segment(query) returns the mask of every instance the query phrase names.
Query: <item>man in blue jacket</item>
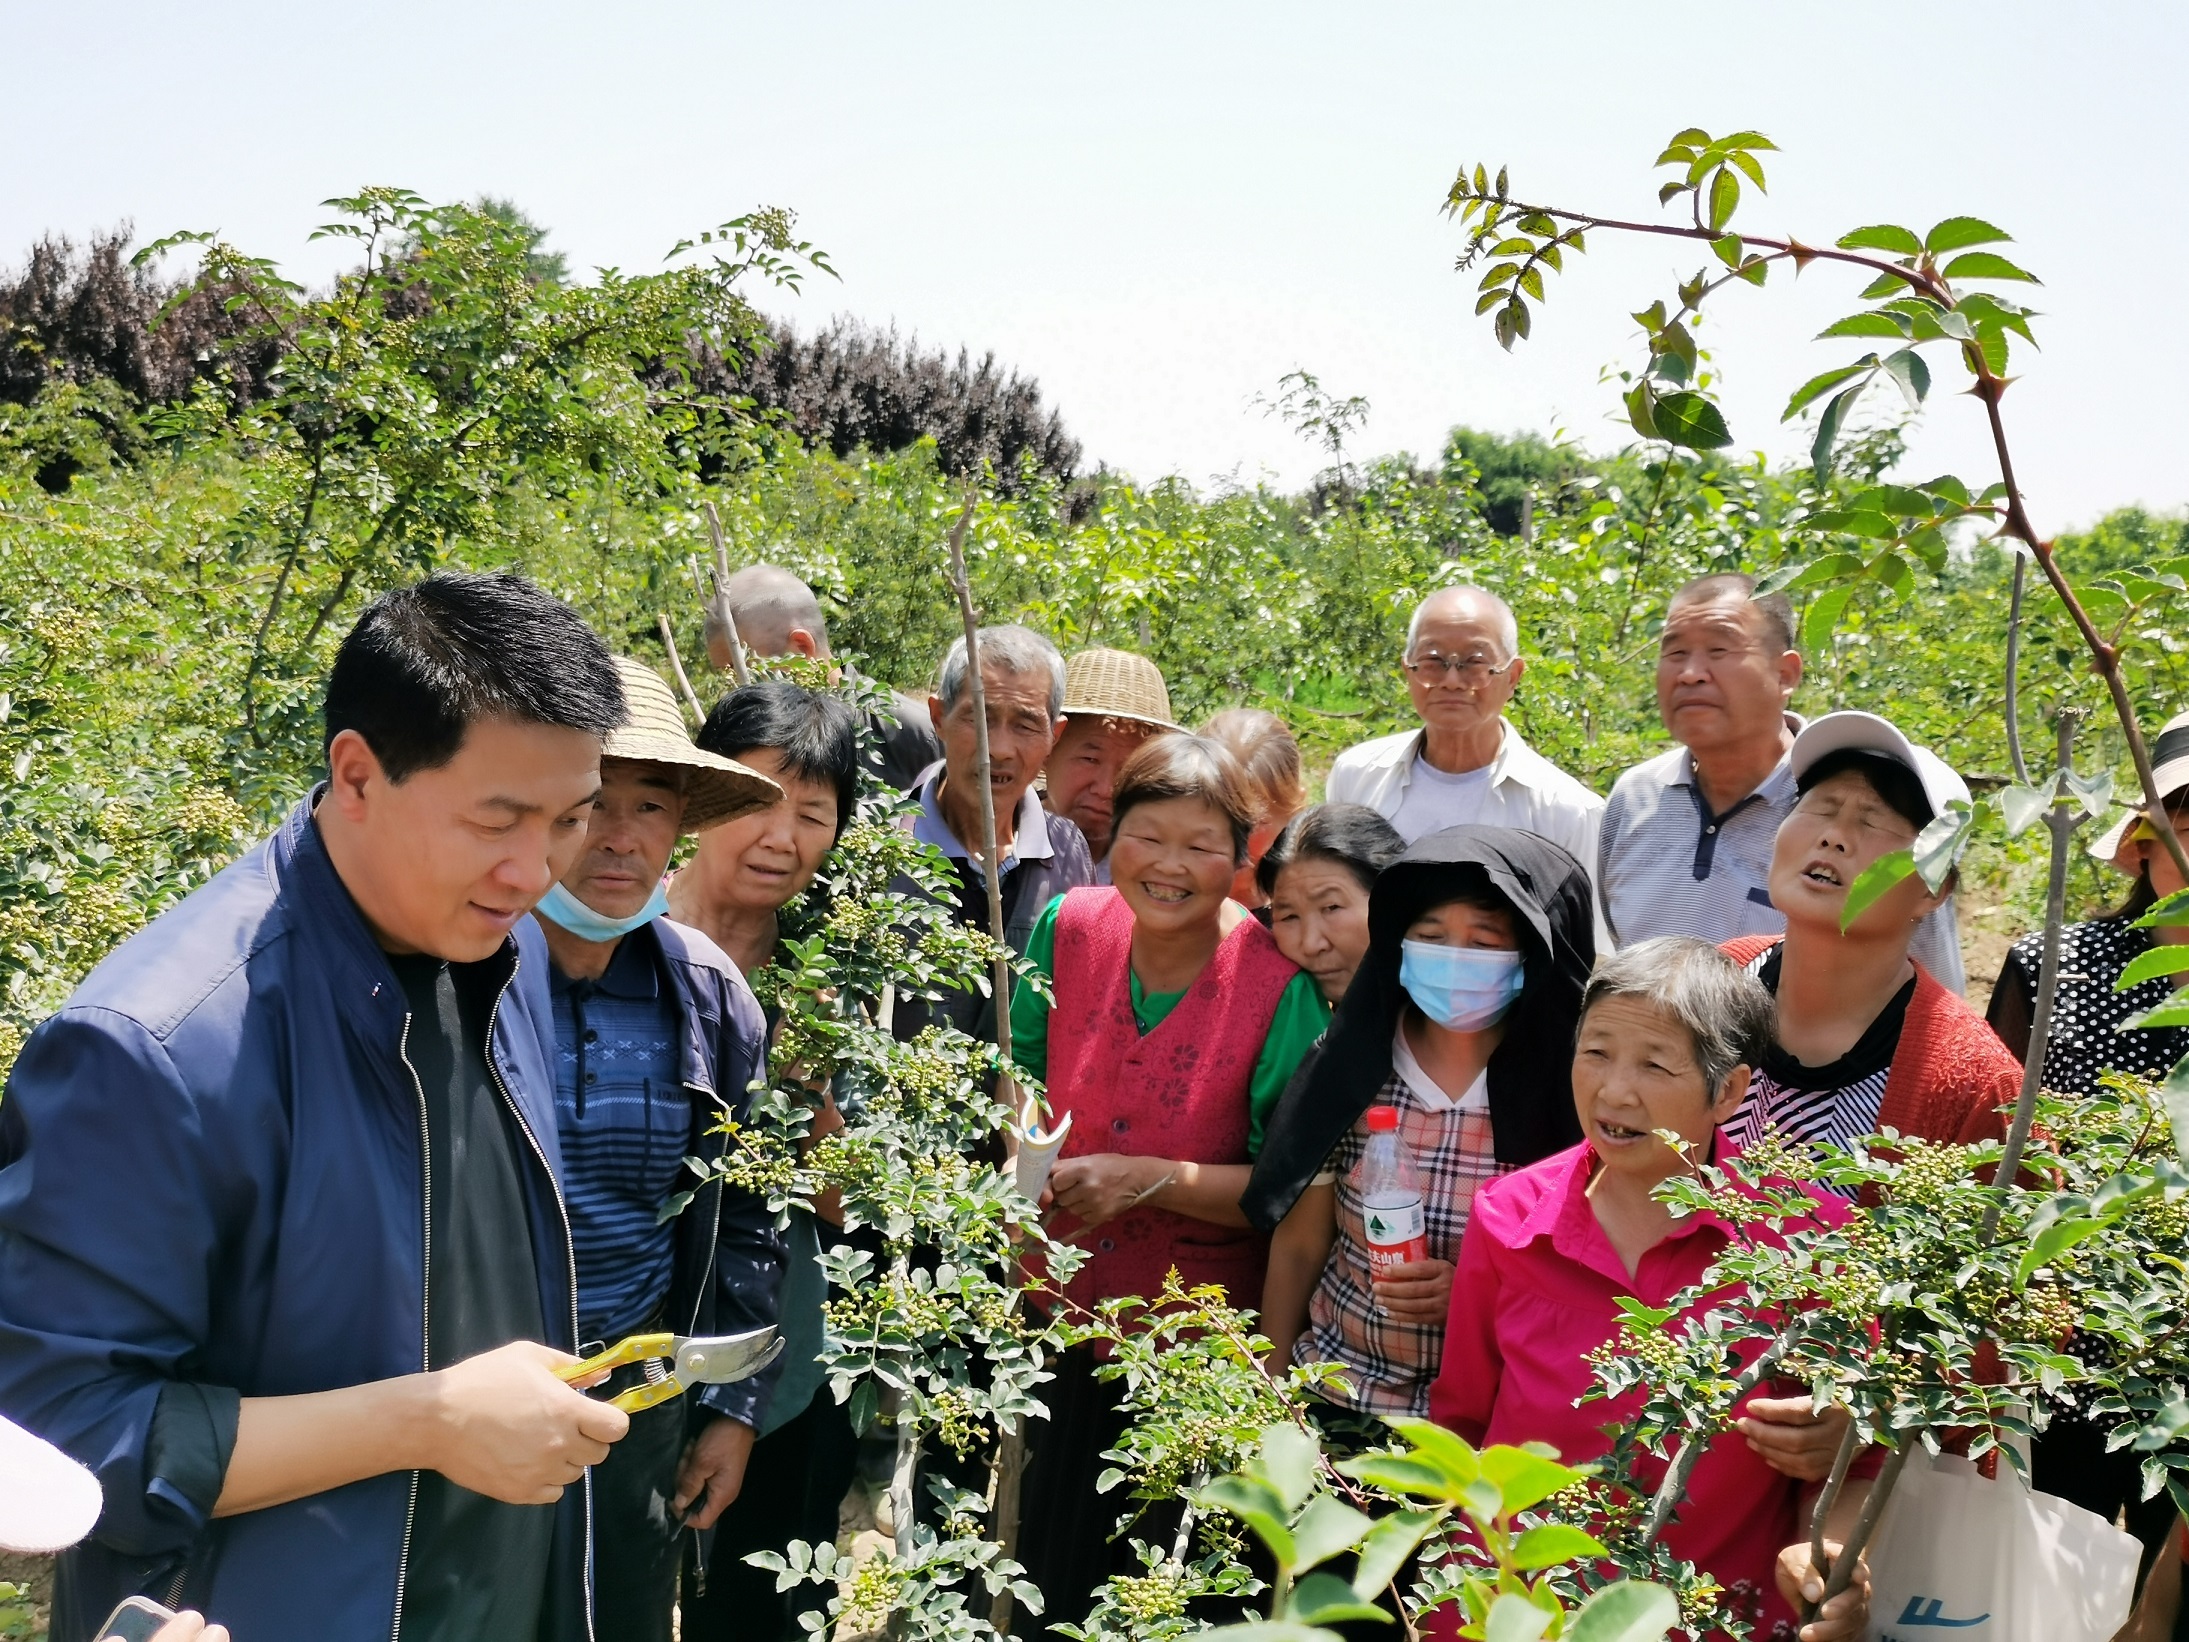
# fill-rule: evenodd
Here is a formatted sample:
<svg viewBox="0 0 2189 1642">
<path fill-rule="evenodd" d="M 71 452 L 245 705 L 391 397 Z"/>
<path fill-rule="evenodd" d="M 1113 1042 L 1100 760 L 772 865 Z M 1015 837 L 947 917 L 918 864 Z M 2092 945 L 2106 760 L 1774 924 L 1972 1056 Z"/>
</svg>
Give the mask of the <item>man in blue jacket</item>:
<svg viewBox="0 0 2189 1642">
<path fill-rule="evenodd" d="M 775 1323 L 785 1252 L 765 1200 L 729 1186 L 710 1167 L 725 1154 L 724 1120 L 748 1116 L 751 1084 L 764 1068 L 764 1025 L 757 1001 L 732 962 L 705 934 L 667 919 L 664 875 L 678 838 L 781 801 L 782 789 L 754 770 L 694 746 L 670 688 L 641 662 L 618 658 L 630 718 L 604 745 L 600 792 L 583 853 L 536 910 L 553 961 L 549 979 L 556 1044 L 556 1109 L 575 1244 L 580 1339 L 607 1344 L 631 1333 L 722 1334 Z M 682 1526 L 706 1531 L 737 1494 L 774 1372 L 738 1383 L 708 1386 L 634 1414 L 630 1431 L 594 1474 L 594 1610 L 598 1634 L 615 1642 L 671 1642 Z M 641 1373 L 618 1369 L 618 1390 Z"/>
<path fill-rule="evenodd" d="M 576 1341 L 572 1244 L 559 1188 L 549 1026 L 520 970 L 542 975 L 547 958 L 527 914 L 582 847 L 597 792 L 601 739 L 626 716 L 619 678 L 600 642 L 570 609 L 516 577 L 443 575 L 377 599 L 339 649 L 325 700 L 327 779 L 271 838 L 111 954 L 23 1047 L 0 1105 L 0 1409 L 97 1472 L 106 1503 L 93 1538 L 61 1558 L 51 1636 L 81 1642 L 119 1598 L 137 1591 L 216 1615 L 240 1637 L 346 1642 L 518 1642 L 587 1632 L 585 1467 L 603 1459 L 628 1420 L 553 1376 Z"/>
</svg>

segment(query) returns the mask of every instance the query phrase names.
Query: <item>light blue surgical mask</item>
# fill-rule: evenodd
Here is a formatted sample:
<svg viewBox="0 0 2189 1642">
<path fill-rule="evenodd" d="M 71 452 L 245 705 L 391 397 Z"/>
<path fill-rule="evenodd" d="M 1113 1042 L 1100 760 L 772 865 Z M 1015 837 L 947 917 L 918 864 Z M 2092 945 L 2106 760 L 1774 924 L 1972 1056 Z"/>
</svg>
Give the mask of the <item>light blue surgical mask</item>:
<svg viewBox="0 0 2189 1642">
<path fill-rule="evenodd" d="M 558 882 L 548 892 L 537 905 L 536 912 L 578 938 L 600 944 L 617 940 L 668 912 L 666 879 L 658 883 L 645 906 L 628 918 L 612 919 L 590 908 Z"/>
<path fill-rule="evenodd" d="M 1411 940 L 1403 940 L 1399 982 L 1422 1013 L 1438 1025 L 1454 1031 L 1477 1031 L 1500 1020 L 1519 996 L 1525 983 L 1524 961 L 1520 951 L 1461 947 Z"/>
</svg>

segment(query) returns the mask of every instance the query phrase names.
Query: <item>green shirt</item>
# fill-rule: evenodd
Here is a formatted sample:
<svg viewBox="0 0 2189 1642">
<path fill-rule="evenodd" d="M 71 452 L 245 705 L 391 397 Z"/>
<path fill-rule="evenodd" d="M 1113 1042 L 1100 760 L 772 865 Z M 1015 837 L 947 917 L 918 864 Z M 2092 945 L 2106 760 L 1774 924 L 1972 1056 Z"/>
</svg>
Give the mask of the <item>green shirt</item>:
<svg viewBox="0 0 2189 1642">
<path fill-rule="evenodd" d="M 1325 1031 L 1331 1012 L 1312 976 L 1302 971 L 1294 976 L 1281 994 L 1250 1078 L 1248 1152 L 1250 1160 L 1259 1154 L 1268 1117 L 1301 1061 Z M 1013 1061 L 1037 1078 L 1046 1079 L 1049 1001 L 1031 986 L 1021 983 L 1012 994 L 1010 1013 Z M 1030 934 L 1023 956 L 1054 988 L 1056 927 L 1061 895 L 1046 906 Z M 1143 1036 L 1157 1028 L 1185 995 L 1185 991 L 1147 994 L 1137 973 L 1130 974 L 1130 997 L 1135 1020 Z"/>
</svg>

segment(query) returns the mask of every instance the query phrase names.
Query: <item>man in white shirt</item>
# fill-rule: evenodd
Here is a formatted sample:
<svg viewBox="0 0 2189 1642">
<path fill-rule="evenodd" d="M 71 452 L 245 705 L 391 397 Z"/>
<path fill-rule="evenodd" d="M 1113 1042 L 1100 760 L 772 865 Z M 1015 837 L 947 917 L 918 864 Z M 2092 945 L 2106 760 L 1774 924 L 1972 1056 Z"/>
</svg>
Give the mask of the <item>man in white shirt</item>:
<svg viewBox="0 0 2189 1642">
<path fill-rule="evenodd" d="M 1514 614 L 1501 598 L 1477 586 L 1457 586 L 1432 593 L 1413 613 L 1402 659 L 1412 703 L 1423 727 L 1358 745 L 1339 756 L 1325 783 L 1329 801 L 1365 804 L 1384 816 L 1407 842 L 1461 823 L 1496 825 L 1531 831 L 1565 848 L 1594 873 L 1603 800 L 1535 752 L 1502 715 L 1524 672 Z"/>
</svg>

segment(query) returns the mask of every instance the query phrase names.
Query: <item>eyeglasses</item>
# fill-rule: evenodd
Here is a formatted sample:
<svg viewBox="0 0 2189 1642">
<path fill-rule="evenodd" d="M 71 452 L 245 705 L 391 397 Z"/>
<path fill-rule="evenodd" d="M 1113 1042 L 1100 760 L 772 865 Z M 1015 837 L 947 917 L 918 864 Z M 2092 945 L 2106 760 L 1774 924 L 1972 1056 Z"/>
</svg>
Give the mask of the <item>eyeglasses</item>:
<svg viewBox="0 0 2189 1642">
<path fill-rule="evenodd" d="M 1497 662 L 1484 655 L 1476 654 L 1464 658 L 1448 657 L 1433 651 L 1416 658 L 1405 659 L 1403 664 L 1407 671 L 1433 680 L 1450 677 L 1467 688 L 1480 688 L 1494 676 L 1502 674 L 1512 666 L 1512 661 Z"/>
</svg>

